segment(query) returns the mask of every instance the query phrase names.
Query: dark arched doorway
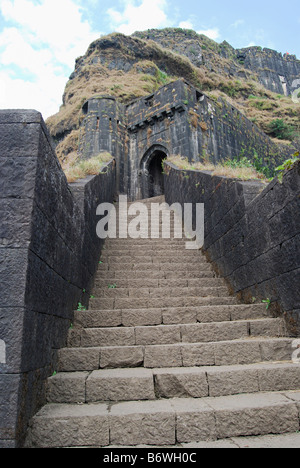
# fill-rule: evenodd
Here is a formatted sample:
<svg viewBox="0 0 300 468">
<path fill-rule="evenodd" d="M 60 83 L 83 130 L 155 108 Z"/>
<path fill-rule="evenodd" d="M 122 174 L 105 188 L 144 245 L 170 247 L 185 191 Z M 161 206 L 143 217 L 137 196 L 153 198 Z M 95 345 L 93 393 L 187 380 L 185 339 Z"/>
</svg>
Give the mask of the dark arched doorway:
<svg viewBox="0 0 300 468">
<path fill-rule="evenodd" d="M 155 145 L 147 151 L 142 159 L 141 163 L 140 178 L 140 182 L 141 198 L 150 198 L 162 195 L 164 194 L 164 184 L 163 165 L 163 161 L 167 158 L 168 154 L 168 150 L 164 147 L 160 145 Z"/>
</svg>

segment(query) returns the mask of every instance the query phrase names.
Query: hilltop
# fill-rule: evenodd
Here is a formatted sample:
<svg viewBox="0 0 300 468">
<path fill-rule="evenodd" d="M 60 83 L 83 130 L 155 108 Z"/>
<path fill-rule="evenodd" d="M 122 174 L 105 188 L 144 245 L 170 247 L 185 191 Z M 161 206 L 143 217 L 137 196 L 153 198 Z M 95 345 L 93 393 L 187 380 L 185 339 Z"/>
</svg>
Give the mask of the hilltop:
<svg viewBox="0 0 300 468">
<path fill-rule="evenodd" d="M 176 29 L 140 31 L 131 36 L 114 33 L 94 41 L 89 47 L 85 55 L 76 60 L 75 69 L 66 85 L 63 97 L 63 102 L 59 112 L 47 120 L 47 125 L 56 144 L 58 156 L 64 166 L 70 160 L 75 158 L 78 146 L 79 126 L 83 118 L 82 106 L 88 98 L 96 94 L 106 94 L 114 96 L 121 102 L 125 104 L 152 93 L 167 83 L 183 78 L 215 100 L 224 99 L 235 107 L 270 136 L 280 138 L 278 141 L 290 144 L 299 137 L 300 105 L 292 101 L 293 82 L 300 77 L 300 61 L 294 56 L 258 47 L 251 47 L 237 50 L 225 42 L 219 44 L 206 37 L 190 30 Z"/>
</svg>

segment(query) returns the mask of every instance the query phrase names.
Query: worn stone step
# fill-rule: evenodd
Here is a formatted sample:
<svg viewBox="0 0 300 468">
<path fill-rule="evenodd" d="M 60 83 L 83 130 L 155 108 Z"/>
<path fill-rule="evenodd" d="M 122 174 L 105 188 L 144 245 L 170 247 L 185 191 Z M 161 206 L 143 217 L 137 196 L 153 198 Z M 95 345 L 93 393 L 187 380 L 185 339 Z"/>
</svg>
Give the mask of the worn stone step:
<svg viewBox="0 0 300 468">
<path fill-rule="evenodd" d="M 167 221 L 162 222 L 161 218 L 158 222 L 156 219 L 149 217 L 147 218 L 140 218 L 140 226 L 135 228 L 134 236 L 138 236 L 138 238 L 146 239 L 149 238 L 153 239 L 160 238 L 169 239 L 175 238 L 176 240 L 185 238 L 186 236 L 185 230 L 179 225 L 175 225 L 173 220 L 171 217 L 170 223 Z M 115 233 L 117 240 L 121 234 L 123 239 L 126 234 L 126 225 L 120 227 L 118 222 L 117 224 Z M 128 228 L 127 233 L 129 239 L 131 238 L 132 234 Z M 128 217 L 128 223 L 130 220 Z"/>
<path fill-rule="evenodd" d="M 281 434 L 299 431 L 299 410 L 300 392 L 293 392 L 285 391 L 281 393 L 271 392 L 201 399 L 183 398 L 164 400 L 128 402 L 116 403 L 111 407 L 104 403 L 76 405 L 54 404 L 48 404 L 35 415 L 31 422 L 26 447 L 72 447 L 89 446 L 102 447 L 112 445 L 134 446 L 142 444 L 160 446 L 186 442 L 194 442 L 221 439 L 231 437 L 247 436 L 269 434 Z"/>
<path fill-rule="evenodd" d="M 224 305 L 237 304 L 238 302 L 236 298 L 227 296 L 225 297 L 214 296 L 202 297 L 186 297 L 182 296 L 180 297 L 168 297 L 156 298 L 152 297 L 146 298 L 135 297 L 113 298 L 99 298 L 91 299 L 89 307 L 92 310 L 123 309 L 157 308 L 201 306 L 210 305 Z"/>
<path fill-rule="evenodd" d="M 164 272 L 171 271 L 175 271 L 177 272 L 182 271 L 197 272 L 206 271 L 211 269 L 211 265 L 207 263 L 203 262 L 198 263 L 190 263 L 186 260 L 181 262 L 172 263 L 165 261 L 166 262 L 155 263 L 155 264 L 151 262 L 145 263 L 136 262 L 124 263 L 121 262 L 112 264 L 104 263 L 100 265 L 97 272 L 96 277 L 101 277 L 101 273 L 106 271 L 119 272 L 123 272 L 140 271 L 146 275 L 148 271 L 160 271 Z"/>
<path fill-rule="evenodd" d="M 105 401 L 124 401 L 153 400 L 157 398 L 184 398 L 188 397 L 197 398 L 225 396 L 237 394 L 290 390 L 300 390 L 300 366 L 292 363 L 259 363 L 257 364 L 214 367 L 203 367 L 151 369 L 138 368 L 134 369 L 119 369 L 97 370 L 90 372 L 76 372 L 60 373 L 48 379 L 47 386 L 47 402 L 52 403 L 89 403 Z"/>
<path fill-rule="evenodd" d="M 177 297 L 204 297 L 211 296 L 224 297 L 229 296 L 228 290 L 226 286 L 186 287 L 177 287 L 173 288 L 171 287 L 149 288 L 145 287 L 141 288 L 136 288 L 132 287 L 126 288 L 115 287 L 115 283 L 105 288 L 94 288 L 93 293 L 94 298 L 91 299 L 91 303 L 99 298 L 124 298 L 128 297 L 143 298 L 154 298 Z"/>
<path fill-rule="evenodd" d="M 135 326 L 184 324 L 189 323 L 198 323 L 220 322 L 263 318 L 267 316 L 266 308 L 264 304 L 243 305 L 227 305 L 213 306 L 170 308 L 142 309 L 106 310 L 101 311 L 95 310 L 79 311 L 75 311 L 74 320 L 74 326 L 80 326 L 85 328 L 110 327 L 118 327 L 122 326 L 127 327 Z"/>
<path fill-rule="evenodd" d="M 48 379 L 47 386 L 47 401 L 51 403 L 88 403 L 100 401 L 123 401 L 152 400 L 156 398 L 154 390 L 154 379 L 152 370 L 143 368 L 135 369 L 121 369 L 101 370 L 90 372 L 76 372 L 60 373 Z"/>
<path fill-rule="evenodd" d="M 78 337 L 75 342 L 81 347 L 126 346 L 138 346 L 168 344 L 181 343 L 200 343 L 235 340 L 243 337 L 254 336 L 259 336 L 280 337 L 285 336 L 284 322 L 281 318 L 275 319 L 266 319 L 230 321 L 215 323 L 200 323 L 180 325 L 167 325 L 124 327 L 100 328 L 78 328 L 72 331 L 73 336 L 77 332 Z"/>
<path fill-rule="evenodd" d="M 154 385 L 155 393 L 157 398 L 173 398 L 178 397 L 183 398 L 190 397 L 197 398 L 225 396 L 246 393 L 269 392 L 287 390 L 300 390 L 300 366 L 294 364 L 290 363 L 258 363 L 247 365 L 239 365 L 215 367 L 152 369 L 154 380 Z"/>
<path fill-rule="evenodd" d="M 170 249 L 181 249 L 185 250 L 185 244 L 188 239 L 165 239 L 161 238 L 157 239 L 152 239 L 150 238 L 146 239 L 116 238 L 106 240 L 105 245 L 103 252 L 106 250 L 115 249 L 132 248 L 136 247 L 137 249 L 141 248 L 158 249 L 162 250 L 167 248 Z"/>
<path fill-rule="evenodd" d="M 205 259 L 205 257 L 200 250 L 189 250 L 183 249 L 180 251 L 176 250 L 175 253 L 172 248 L 167 249 L 165 246 L 161 248 L 157 247 L 157 248 L 150 249 L 146 249 L 133 247 L 125 249 L 118 249 L 120 250 L 112 249 L 104 249 L 101 255 L 101 258 L 109 258 L 120 257 L 122 258 L 127 256 L 141 258 L 147 256 L 154 258 L 158 257 L 161 258 L 167 257 L 168 258 L 174 258 L 174 254 L 178 257 L 182 257 L 190 259 L 195 258 L 200 260 Z"/>
<path fill-rule="evenodd" d="M 174 255 L 173 253 L 157 255 L 157 253 L 151 256 L 148 252 L 143 255 L 130 255 L 129 253 L 126 255 L 112 255 L 102 256 L 101 259 L 104 265 L 115 265 L 120 263 L 124 264 L 147 264 L 152 263 L 154 268 L 156 268 L 157 264 L 171 263 L 194 264 L 198 264 L 207 263 L 205 258 L 199 255 L 195 256 L 187 256 L 183 254 L 178 254 Z"/>
<path fill-rule="evenodd" d="M 112 368 L 143 367 L 147 368 L 217 366 L 257 363 L 267 361 L 290 361 L 294 350 L 292 346 L 293 339 L 287 338 L 248 337 L 244 339 L 206 343 L 180 343 L 167 345 L 131 346 L 114 346 L 89 348 L 75 347 L 63 348 L 58 351 L 58 371 L 62 372 L 85 371 Z"/>
<path fill-rule="evenodd" d="M 224 280 L 221 278 L 211 277 L 209 278 L 201 278 L 187 279 L 181 278 L 177 279 L 173 278 L 173 279 L 146 278 L 142 279 L 120 278 L 98 279 L 96 279 L 94 286 L 94 291 L 98 288 L 105 288 L 105 289 L 113 287 L 120 288 L 164 288 L 168 287 L 173 288 L 182 287 L 180 288 L 193 287 L 210 287 L 212 286 L 217 287 L 224 286 Z"/>
<path fill-rule="evenodd" d="M 211 278 L 215 277 L 215 274 L 210 266 L 205 266 L 205 268 L 198 271 L 190 271 L 186 270 L 180 271 L 170 271 L 148 270 L 143 272 L 138 270 L 130 272 L 130 276 L 127 271 L 108 271 L 98 272 L 95 278 L 95 285 L 99 281 L 108 281 L 108 285 L 114 284 L 118 284 L 116 280 L 130 279 L 134 280 L 143 278 L 146 284 L 147 280 L 158 279 L 162 280 L 177 279 L 187 280 L 188 279 L 193 279 L 195 280 L 203 278 Z"/>
</svg>

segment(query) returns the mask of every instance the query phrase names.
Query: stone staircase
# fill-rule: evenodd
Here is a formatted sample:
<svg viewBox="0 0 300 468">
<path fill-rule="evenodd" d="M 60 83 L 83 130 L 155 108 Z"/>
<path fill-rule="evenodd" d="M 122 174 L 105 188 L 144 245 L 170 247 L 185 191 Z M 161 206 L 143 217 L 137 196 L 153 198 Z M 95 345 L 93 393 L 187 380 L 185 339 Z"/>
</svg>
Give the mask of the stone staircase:
<svg viewBox="0 0 300 468">
<path fill-rule="evenodd" d="M 74 324 L 69 332 L 68 347 L 59 351 L 58 373 L 48 379 L 47 392 L 48 404 L 32 419 L 26 443 L 27 447 L 100 447 L 152 445 L 157 446 L 171 446 L 243 436 L 299 432 L 300 386 L 300 366 L 291 362 L 293 339 L 286 337 L 283 319 L 269 317 L 264 304 L 244 305 L 229 295 L 222 279 L 217 278 L 201 252 L 186 250 L 183 239 L 118 239 L 106 241 L 89 310 L 75 312 Z M 147 204 L 162 199 L 150 199 Z"/>
</svg>

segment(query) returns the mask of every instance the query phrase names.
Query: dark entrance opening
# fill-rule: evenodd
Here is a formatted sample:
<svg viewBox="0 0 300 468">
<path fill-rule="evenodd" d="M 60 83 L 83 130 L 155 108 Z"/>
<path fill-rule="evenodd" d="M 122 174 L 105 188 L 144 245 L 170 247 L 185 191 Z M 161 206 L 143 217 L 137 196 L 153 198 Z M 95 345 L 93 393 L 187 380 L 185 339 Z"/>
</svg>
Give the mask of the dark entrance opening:
<svg viewBox="0 0 300 468">
<path fill-rule="evenodd" d="M 156 152 L 153 156 L 149 165 L 149 170 L 148 168 L 149 176 L 149 198 L 159 196 L 164 194 L 164 183 L 163 166 L 162 164 L 164 159 L 166 159 L 166 155 L 161 152 Z"/>
<path fill-rule="evenodd" d="M 164 194 L 164 185 L 163 164 L 163 160 L 167 158 L 167 151 L 158 146 L 153 147 L 147 152 L 142 160 L 141 165 L 141 192 L 142 198 L 150 198 L 162 195 Z"/>
</svg>

